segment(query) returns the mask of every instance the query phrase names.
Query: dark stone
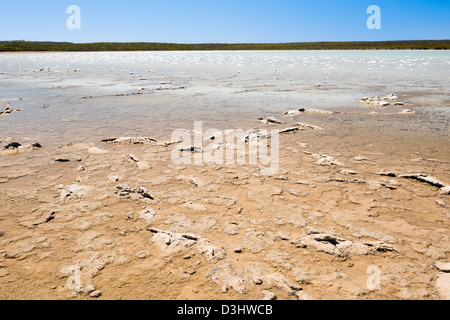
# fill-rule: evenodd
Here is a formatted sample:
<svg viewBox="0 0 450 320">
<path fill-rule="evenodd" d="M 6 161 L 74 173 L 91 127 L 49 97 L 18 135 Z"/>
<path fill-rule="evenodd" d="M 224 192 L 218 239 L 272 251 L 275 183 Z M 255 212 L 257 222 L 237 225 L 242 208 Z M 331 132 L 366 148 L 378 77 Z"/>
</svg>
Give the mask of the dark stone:
<svg viewBox="0 0 450 320">
<path fill-rule="evenodd" d="M 4 147 L 4 149 L 16 149 L 21 146 L 21 144 L 16 142 L 13 142 L 9 144 Z"/>
<path fill-rule="evenodd" d="M 180 149 L 180 151 L 185 152 L 200 153 L 202 152 L 202 149 L 198 147 L 190 147 L 188 148 Z"/>
</svg>

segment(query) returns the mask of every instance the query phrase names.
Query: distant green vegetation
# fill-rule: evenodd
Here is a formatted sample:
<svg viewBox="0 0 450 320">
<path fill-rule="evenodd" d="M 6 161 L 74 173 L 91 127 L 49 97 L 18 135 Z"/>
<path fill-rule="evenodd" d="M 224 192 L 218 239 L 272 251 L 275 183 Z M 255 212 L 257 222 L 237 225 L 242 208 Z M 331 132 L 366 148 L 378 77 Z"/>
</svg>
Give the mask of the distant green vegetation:
<svg viewBox="0 0 450 320">
<path fill-rule="evenodd" d="M 111 42 L 95 43 L 44 42 L 20 41 L 0 41 L 0 52 L 29 51 L 185 51 L 228 50 L 446 50 L 450 49 L 450 40 L 415 40 L 413 41 L 393 41 L 371 42 L 314 42 L 292 43 L 278 43 L 232 44 L 182 44 L 160 43 L 146 43 L 142 42 L 134 43 L 115 43 Z"/>
</svg>

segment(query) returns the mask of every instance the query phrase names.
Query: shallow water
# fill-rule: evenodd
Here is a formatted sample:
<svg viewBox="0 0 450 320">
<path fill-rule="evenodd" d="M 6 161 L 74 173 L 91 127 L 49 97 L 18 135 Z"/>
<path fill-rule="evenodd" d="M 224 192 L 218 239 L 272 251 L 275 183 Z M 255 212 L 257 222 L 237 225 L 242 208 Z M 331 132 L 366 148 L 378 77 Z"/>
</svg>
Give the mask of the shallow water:
<svg viewBox="0 0 450 320">
<path fill-rule="evenodd" d="M 241 52 L 94 52 L 72 53 L 26 53 L 0 54 L 0 106 L 9 103 L 22 111 L 0 119 L 0 136 L 12 136 L 17 140 L 30 137 L 53 143 L 64 143 L 68 140 L 93 141 L 109 136 L 141 135 L 170 138 L 170 133 L 176 128 L 191 128 L 195 120 L 205 121 L 209 126 L 224 127 L 250 127 L 257 117 L 279 114 L 286 110 L 300 107 L 318 109 L 370 113 L 373 109 L 357 101 L 364 96 L 383 96 L 393 92 L 404 96 L 419 113 L 418 127 L 438 122 L 442 131 L 448 131 L 450 96 L 450 52 L 446 51 L 245 51 Z M 45 109 L 38 108 L 43 104 L 47 105 Z"/>
</svg>

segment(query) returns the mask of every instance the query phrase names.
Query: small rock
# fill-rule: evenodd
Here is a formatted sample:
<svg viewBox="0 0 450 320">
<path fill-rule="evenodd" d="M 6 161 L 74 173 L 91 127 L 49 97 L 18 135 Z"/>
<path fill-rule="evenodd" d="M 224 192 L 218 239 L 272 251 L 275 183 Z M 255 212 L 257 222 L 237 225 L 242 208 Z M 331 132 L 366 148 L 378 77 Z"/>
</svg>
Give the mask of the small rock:
<svg viewBox="0 0 450 320">
<path fill-rule="evenodd" d="M 283 113 L 286 115 L 294 116 L 299 114 L 305 112 L 305 108 L 298 108 L 300 109 L 290 110 L 289 110 Z"/>
<path fill-rule="evenodd" d="M 347 169 L 343 169 L 339 171 L 339 173 L 347 175 L 356 175 L 357 173 L 356 171 Z"/>
<path fill-rule="evenodd" d="M 129 192 L 131 193 L 131 189 L 128 185 L 122 184 L 121 185 L 117 185 L 116 187 L 119 191 L 120 190 L 124 191 Z"/>
<path fill-rule="evenodd" d="M 316 300 L 313 297 L 302 291 L 299 291 L 294 294 L 296 295 L 298 300 L 303 300 L 307 301 L 312 300 Z"/>
<path fill-rule="evenodd" d="M 334 114 L 336 112 L 330 111 L 321 110 L 313 109 L 307 109 L 309 110 L 305 110 L 304 112 L 313 114 L 317 114 L 330 115 Z"/>
<path fill-rule="evenodd" d="M 269 117 L 266 119 L 268 123 L 278 124 L 282 124 L 283 123 L 279 120 L 273 117 Z"/>
<path fill-rule="evenodd" d="M 383 98 L 385 99 L 392 100 L 397 100 L 398 98 L 398 96 L 396 94 L 392 93 L 387 96 Z"/>
<path fill-rule="evenodd" d="M 138 258 L 141 259 L 145 259 L 147 257 L 147 253 L 146 251 L 142 251 L 138 253 Z"/>
<path fill-rule="evenodd" d="M 331 156 L 322 154 L 312 154 L 312 156 L 319 160 L 315 163 L 322 166 L 333 165 L 338 166 L 342 166 L 343 164 L 335 158 Z"/>
<path fill-rule="evenodd" d="M 289 232 L 285 232 L 281 231 L 278 233 L 278 237 L 279 236 L 281 240 L 288 241 L 290 240 L 290 236 Z"/>
<path fill-rule="evenodd" d="M 94 286 L 92 285 L 88 285 L 90 286 L 87 286 L 85 290 L 87 294 L 90 294 L 96 290 Z"/>
<path fill-rule="evenodd" d="M 301 130 L 299 128 L 295 127 L 290 127 L 292 128 L 287 128 L 283 130 L 282 130 L 278 133 L 282 134 L 291 133 Z"/>
<path fill-rule="evenodd" d="M 448 272 L 446 273 L 450 272 L 450 264 L 449 262 L 443 263 L 445 262 L 438 262 L 440 261 L 436 262 L 435 261 L 434 265 L 437 269 L 443 272 Z"/>
<path fill-rule="evenodd" d="M 75 290 L 75 294 L 81 294 L 85 293 L 85 291 L 83 287 L 79 286 L 77 286 Z"/>
<path fill-rule="evenodd" d="M 142 195 L 145 198 L 147 198 L 153 200 L 155 199 L 152 197 L 147 189 L 143 187 L 140 187 L 139 191 L 138 193 Z"/>
<path fill-rule="evenodd" d="M 141 161 L 134 155 L 132 154 L 129 154 L 130 159 L 135 162 L 138 163 Z"/>
<path fill-rule="evenodd" d="M 178 151 L 185 152 L 198 153 L 202 153 L 202 149 L 199 147 L 189 147 L 187 148 L 183 148 Z"/>
<path fill-rule="evenodd" d="M 261 300 L 276 300 L 277 296 L 273 293 L 269 291 L 265 290 L 263 292 L 262 290 L 263 299 Z"/>
<path fill-rule="evenodd" d="M 16 149 L 18 148 L 22 145 L 21 144 L 17 142 L 12 142 L 10 143 L 3 148 L 6 150 Z"/>
<path fill-rule="evenodd" d="M 440 206 L 445 208 L 446 207 L 446 203 L 444 201 L 440 200 L 436 200 L 436 203 Z"/>
<path fill-rule="evenodd" d="M 229 235 L 237 235 L 240 228 L 238 224 L 239 223 L 233 222 L 229 222 L 225 228 L 224 232 Z"/>
<path fill-rule="evenodd" d="M 145 219 L 146 221 L 146 226 L 147 230 L 151 227 L 154 221 L 155 215 L 155 213 L 153 209 L 151 208 L 147 208 L 149 209 L 145 209 L 138 213 L 139 220 L 140 219 Z"/>
<path fill-rule="evenodd" d="M 236 253 L 242 253 L 243 251 L 243 246 L 241 245 L 237 247 L 234 249 L 235 254 Z"/>
<path fill-rule="evenodd" d="M 90 293 L 90 297 L 95 298 L 96 298 L 100 297 L 102 293 L 100 292 L 102 291 L 97 290 L 95 291 L 94 291 Z"/>
<path fill-rule="evenodd" d="M 450 195 L 450 186 L 446 186 L 448 187 L 443 187 L 439 190 L 441 190 L 440 194 L 443 195 Z"/>
<path fill-rule="evenodd" d="M 103 139 L 102 142 L 113 144 L 125 145 L 129 144 L 134 145 L 141 145 L 152 144 L 156 142 L 156 140 L 152 138 L 144 137 L 122 137 L 118 138 L 111 138 Z"/>
<path fill-rule="evenodd" d="M 3 230 L 0 230 L 0 237 L 3 237 L 5 234 Z"/>
<path fill-rule="evenodd" d="M 125 219 L 128 220 L 132 220 L 134 219 L 133 212 L 129 212 L 125 214 L 127 215 L 126 216 Z"/>
<path fill-rule="evenodd" d="M 418 180 L 418 181 L 427 183 L 438 188 L 444 189 L 445 189 L 445 184 L 442 182 L 433 177 L 429 176 L 426 174 L 405 174 L 401 175 L 402 178 L 409 179 Z"/>
<path fill-rule="evenodd" d="M 294 267 L 293 272 L 295 276 L 295 279 L 298 283 L 305 284 L 310 282 L 310 278 L 307 273 L 303 270 L 299 268 L 295 268 Z"/>
<path fill-rule="evenodd" d="M 436 288 L 442 298 L 446 300 L 450 300 L 450 273 L 442 273 L 437 276 L 436 283 Z"/>
<path fill-rule="evenodd" d="M 189 268 L 183 272 L 187 274 L 189 275 L 192 275 L 196 273 L 196 270 L 192 269 L 193 268 Z"/>
<path fill-rule="evenodd" d="M 110 174 L 107 178 L 108 181 L 113 182 L 118 182 L 119 180 L 119 176 L 114 174 Z"/>
<path fill-rule="evenodd" d="M 397 113 L 399 114 L 415 114 L 416 112 L 409 109 L 404 109 L 400 112 Z"/>
<path fill-rule="evenodd" d="M 383 171 L 375 173 L 382 176 L 395 177 L 397 177 L 397 174 L 396 173 L 387 171 L 386 173 L 386 171 Z"/>
</svg>

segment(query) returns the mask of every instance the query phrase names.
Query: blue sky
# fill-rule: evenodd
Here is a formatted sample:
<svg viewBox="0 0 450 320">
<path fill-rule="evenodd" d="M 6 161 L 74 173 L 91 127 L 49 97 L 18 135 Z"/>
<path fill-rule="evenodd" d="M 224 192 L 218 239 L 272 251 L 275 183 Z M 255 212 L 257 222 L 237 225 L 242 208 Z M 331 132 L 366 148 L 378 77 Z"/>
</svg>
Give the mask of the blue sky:
<svg viewBox="0 0 450 320">
<path fill-rule="evenodd" d="M 312 41 L 363 41 L 429 39 L 450 39 L 450 0 L 421 1 L 413 0 L 295 0 L 258 1 L 254 0 L 130 0 L 124 1 L 88 0 L 0 0 L 0 40 L 17 40 L 87 42 L 111 41 L 126 42 L 221 43 L 303 42 Z M 66 21 L 69 16 L 66 12 L 68 5 L 78 5 L 81 10 L 81 30 L 69 30 L 66 26 Z M 381 10 L 381 30 L 369 30 L 366 26 L 366 22 L 370 15 L 365 12 L 370 5 L 378 5 Z"/>
</svg>

